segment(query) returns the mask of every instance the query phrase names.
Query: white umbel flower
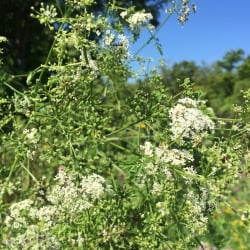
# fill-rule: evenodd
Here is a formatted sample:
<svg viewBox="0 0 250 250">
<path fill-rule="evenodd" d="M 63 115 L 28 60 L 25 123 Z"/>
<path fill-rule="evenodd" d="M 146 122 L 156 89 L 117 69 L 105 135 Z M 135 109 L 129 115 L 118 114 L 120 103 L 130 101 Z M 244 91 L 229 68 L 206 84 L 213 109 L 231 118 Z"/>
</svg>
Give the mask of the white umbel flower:
<svg viewBox="0 0 250 250">
<path fill-rule="evenodd" d="M 189 139 L 194 140 L 198 136 L 205 133 L 209 131 L 213 131 L 215 126 L 213 121 L 206 115 L 202 113 L 202 111 L 198 109 L 198 102 L 193 100 L 189 98 L 184 98 L 179 100 L 177 104 L 169 110 L 169 115 L 171 119 L 171 126 L 170 130 L 172 134 L 172 139 L 176 141 L 181 141 L 182 143 L 184 139 Z"/>
<path fill-rule="evenodd" d="M 153 19 L 153 17 L 151 13 L 146 13 L 136 12 L 127 18 L 126 20 L 128 23 L 131 30 L 133 31 L 137 29 L 139 27 L 147 26 L 149 22 L 149 21 Z M 123 18 L 127 17 L 127 13 L 124 12 L 123 14 L 123 12 L 120 14 L 122 18 Z"/>
</svg>

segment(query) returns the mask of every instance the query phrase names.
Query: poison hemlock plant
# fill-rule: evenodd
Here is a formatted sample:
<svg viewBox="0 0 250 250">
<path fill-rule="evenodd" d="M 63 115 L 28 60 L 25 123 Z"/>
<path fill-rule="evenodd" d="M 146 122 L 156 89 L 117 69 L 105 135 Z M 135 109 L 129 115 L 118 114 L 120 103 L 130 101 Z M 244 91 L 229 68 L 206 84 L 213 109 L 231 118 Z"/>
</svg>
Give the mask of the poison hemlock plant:
<svg viewBox="0 0 250 250">
<path fill-rule="evenodd" d="M 247 131 L 247 117 L 243 114 L 236 120 L 231 120 L 224 126 L 194 90 L 187 78 L 176 96 L 171 96 L 156 71 L 149 72 L 140 84 L 133 86 L 126 83 L 134 74 L 128 63 L 135 58 L 129 52 L 129 45 L 137 39 L 142 29 L 146 28 L 153 32 L 150 22 L 152 14 L 144 12 L 136 12 L 133 7 L 122 9 L 115 3 L 107 6 L 107 16 L 90 12 L 94 1 L 77 1 L 67 0 L 62 3 L 57 0 L 55 5 L 41 4 L 40 11 L 34 10 L 34 17 L 54 32 L 55 38 L 45 63 L 27 75 L 27 88 L 22 93 L 11 86 L 11 81 L 3 81 L 4 85 L 13 91 L 13 95 L 1 101 L 1 109 L 5 110 L 1 130 L 1 200 L 1 249 L 191 249 L 202 244 L 200 240 L 206 231 L 209 218 L 214 212 L 218 202 L 225 199 L 229 193 L 228 186 L 238 182 L 238 174 L 244 170 L 243 156 L 247 148 L 246 136 L 239 131 Z M 181 1 L 180 10 L 175 3 L 172 10 L 188 17 L 188 1 Z M 231 126 L 238 124 L 241 130 L 236 132 Z M 124 22 L 130 31 L 128 36 L 124 28 Z M 249 103 L 246 102 L 245 113 L 249 111 Z M 7 124 L 10 128 L 7 133 L 5 129 Z"/>
</svg>

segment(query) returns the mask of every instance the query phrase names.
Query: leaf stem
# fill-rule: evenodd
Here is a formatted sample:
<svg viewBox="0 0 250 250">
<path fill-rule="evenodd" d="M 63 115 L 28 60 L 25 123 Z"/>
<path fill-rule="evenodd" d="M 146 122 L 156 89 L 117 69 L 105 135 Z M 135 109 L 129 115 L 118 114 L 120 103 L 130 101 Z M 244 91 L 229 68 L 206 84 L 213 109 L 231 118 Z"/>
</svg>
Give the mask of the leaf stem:
<svg viewBox="0 0 250 250">
<path fill-rule="evenodd" d="M 134 55 L 135 56 L 139 54 L 153 39 L 155 39 L 156 36 L 159 32 L 169 19 L 173 13 L 169 13 L 158 28 L 156 29 L 154 33 L 153 33 L 150 31 L 149 30 L 150 36 L 150 37 L 138 50 Z"/>
<path fill-rule="evenodd" d="M 135 122 L 129 124 L 123 127 L 112 132 L 105 136 L 108 137 L 112 135 L 116 134 L 123 131 L 132 126 L 139 123 L 140 122 L 144 120 L 142 120 L 142 119 Z"/>
<path fill-rule="evenodd" d="M 6 82 L 3 82 L 3 84 L 12 90 L 16 93 L 20 95 L 25 96 L 24 94 L 16 89 L 12 86 Z"/>
</svg>

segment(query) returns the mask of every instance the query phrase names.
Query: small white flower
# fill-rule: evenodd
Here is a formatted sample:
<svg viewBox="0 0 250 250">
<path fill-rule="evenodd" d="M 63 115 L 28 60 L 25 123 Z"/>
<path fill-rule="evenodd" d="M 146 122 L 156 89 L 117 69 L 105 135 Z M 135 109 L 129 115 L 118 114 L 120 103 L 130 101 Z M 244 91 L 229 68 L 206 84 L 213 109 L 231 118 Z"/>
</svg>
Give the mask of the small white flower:
<svg viewBox="0 0 250 250">
<path fill-rule="evenodd" d="M 156 162 L 161 163 L 165 163 L 170 164 L 174 166 L 186 166 L 184 165 L 188 162 L 192 162 L 193 161 L 193 157 L 189 152 L 185 150 L 171 149 L 167 149 L 167 147 L 166 146 L 162 146 L 158 148 L 156 148 L 156 155 L 157 157 Z"/>
<path fill-rule="evenodd" d="M 26 154 L 28 159 L 33 160 L 35 155 L 35 151 L 32 150 L 28 150 Z"/>
<path fill-rule="evenodd" d="M 146 170 L 148 175 L 153 175 L 157 174 L 158 169 L 156 165 L 155 165 L 151 162 L 147 163 L 145 166 L 145 170 Z"/>
<path fill-rule="evenodd" d="M 146 141 L 142 147 L 141 145 L 141 149 L 144 150 L 144 154 L 150 157 L 154 156 L 153 155 L 153 148 L 151 143 L 147 141 Z"/>
<path fill-rule="evenodd" d="M 96 32 L 97 37 L 98 36 L 102 35 L 101 34 L 101 33 L 98 29 Z"/>
<path fill-rule="evenodd" d="M 183 98 L 182 98 L 178 100 L 178 103 L 191 107 L 196 108 L 198 104 L 198 103 L 197 101 L 187 97 Z"/>
<path fill-rule="evenodd" d="M 38 139 L 36 135 L 37 135 L 37 130 L 36 128 L 32 128 L 30 129 L 25 129 L 23 132 L 31 144 L 32 143 L 36 143 Z"/>
<path fill-rule="evenodd" d="M 127 15 L 128 15 L 127 11 L 124 11 L 120 13 L 120 15 L 124 20 Z"/>
<path fill-rule="evenodd" d="M 118 37 L 119 41 L 119 45 L 122 46 L 123 49 L 128 50 L 129 46 L 129 42 L 127 38 L 124 34 L 119 34 Z"/>
<path fill-rule="evenodd" d="M 115 39 L 115 35 L 110 32 L 112 31 L 108 30 L 106 32 L 106 36 L 105 36 L 103 41 L 104 43 L 104 45 L 109 46 L 113 44 L 111 43 L 113 43 Z"/>
<path fill-rule="evenodd" d="M 156 182 L 154 182 L 152 188 L 151 193 L 154 194 L 158 194 L 162 192 L 163 188 L 163 187 L 160 183 Z"/>
<path fill-rule="evenodd" d="M 8 41 L 6 37 L 2 36 L 0 36 L 0 43 L 3 42 L 7 42 Z"/>
</svg>

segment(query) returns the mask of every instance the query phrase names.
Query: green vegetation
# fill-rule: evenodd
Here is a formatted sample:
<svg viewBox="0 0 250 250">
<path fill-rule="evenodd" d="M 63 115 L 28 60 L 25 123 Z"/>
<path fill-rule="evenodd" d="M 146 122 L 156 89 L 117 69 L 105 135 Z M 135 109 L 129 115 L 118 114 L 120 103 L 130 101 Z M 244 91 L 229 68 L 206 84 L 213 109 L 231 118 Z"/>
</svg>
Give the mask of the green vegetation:
<svg viewBox="0 0 250 250">
<path fill-rule="evenodd" d="M 183 61 L 175 64 L 169 69 L 163 67 L 161 71 L 166 85 L 174 93 L 178 92 L 178 86 L 187 76 L 195 83 L 194 87 L 204 93 L 209 105 L 213 108 L 215 113 L 220 116 L 229 118 L 234 116 L 234 112 L 233 105 L 243 105 L 243 92 L 250 88 L 250 55 L 245 56 L 243 50 L 240 49 L 227 52 L 221 61 L 217 61 L 212 65 L 204 65 L 198 66 L 193 62 Z M 176 82 L 177 78 L 179 81 Z"/>
<path fill-rule="evenodd" d="M 0 67 L 0 142 L 0 204 L 1 234 L 0 249 L 140 249 L 208 249 L 208 245 L 221 248 L 247 249 L 250 227 L 250 209 L 248 201 L 249 143 L 250 91 L 249 86 L 249 56 L 245 58 L 242 50 L 228 52 L 223 59 L 211 66 L 198 66 L 193 62 L 176 63 L 170 70 L 161 66 L 161 74 L 154 70 L 145 73 L 144 78 L 137 79 L 136 74 L 130 66 L 131 59 L 143 62 L 142 58 L 129 54 L 129 45 L 135 42 L 144 28 L 152 34 L 151 40 L 160 49 L 158 40 L 154 37 L 153 14 L 131 6 L 121 6 L 119 1 L 108 2 L 104 10 L 98 12 L 94 0 L 64 0 L 36 6 L 32 9 L 32 17 L 46 27 L 43 34 L 48 34 L 51 46 L 46 56 L 39 54 L 40 47 L 32 51 L 42 63 L 32 68 L 31 64 L 23 69 L 11 63 L 11 59 L 17 52 L 13 50 L 11 55 L 3 56 Z M 168 6 L 166 20 L 176 11 L 181 24 L 187 20 L 191 7 L 187 1 L 177 1 Z M 0 37 L 1 45 L 8 42 L 8 38 Z M 127 84 L 132 77 L 136 84 Z"/>
</svg>

